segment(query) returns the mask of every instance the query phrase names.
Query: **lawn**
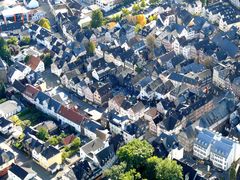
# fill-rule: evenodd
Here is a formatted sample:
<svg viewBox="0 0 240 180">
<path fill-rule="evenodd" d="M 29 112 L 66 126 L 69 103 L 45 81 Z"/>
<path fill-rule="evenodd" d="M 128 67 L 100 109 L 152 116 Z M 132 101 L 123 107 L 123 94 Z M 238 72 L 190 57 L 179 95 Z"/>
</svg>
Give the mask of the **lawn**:
<svg viewBox="0 0 240 180">
<path fill-rule="evenodd" d="M 27 126 L 33 126 L 47 119 L 47 116 L 43 113 L 35 108 L 26 108 L 17 114 L 11 117 L 10 118 L 10 119 L 15 125 L 20 126 L 24 129 Z"/>
</svg>

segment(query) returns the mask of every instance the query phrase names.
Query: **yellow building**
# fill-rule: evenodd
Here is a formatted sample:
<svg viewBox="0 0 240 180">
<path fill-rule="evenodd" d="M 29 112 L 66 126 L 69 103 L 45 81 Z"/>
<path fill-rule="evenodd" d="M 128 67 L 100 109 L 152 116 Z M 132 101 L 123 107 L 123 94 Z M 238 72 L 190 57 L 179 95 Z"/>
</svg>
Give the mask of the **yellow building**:
<svg viewBox="0 0 240 180">
<path fill-rule="evenodd" d="M 47 170 L 54 173 L 55 171 L 59 169 L 59 168 L 62 163 L 62 153 L 57 149 L 52 146 L 48 146 L 47 148 L 42 151 L 39 155 L 38 160 L 39 165 L 40 165 Z"/>
</svg>

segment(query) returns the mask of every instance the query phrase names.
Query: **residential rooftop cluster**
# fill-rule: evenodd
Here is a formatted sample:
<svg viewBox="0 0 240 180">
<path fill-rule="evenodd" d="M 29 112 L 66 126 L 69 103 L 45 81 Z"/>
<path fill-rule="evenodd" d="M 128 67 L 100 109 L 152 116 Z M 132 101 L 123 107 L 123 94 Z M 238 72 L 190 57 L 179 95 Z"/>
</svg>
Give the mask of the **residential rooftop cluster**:
<svg viewBox="0 0 240 180">
<path fill-rule="evenodd" d="M 239 161 L 240 119 L 239 99 L 240 95 L 240 28 L 240 19 L 239 0 L 211 1 L 204 2 L 199 0 L 189 1 L 146 1 L 128 3 L 120 0 L 84 0 L 80 1 L 68 0 L 37 0 L 11 1 L 5 0 L 0 2 L 0 129 L 0 177 L 11 179 L 91 179 L 104 178 L 104 171 L 118 162 L 117 152 L 119 148 L 135 139 L 146 140 L 154 147 L 154 155 L 160 158 L 169 158 L 176 161 L 182 167 L 184 179 L 200 179 L 229 178 L 230 171 L 238 166 Z M 100 25 L 95 25 L 96 12 L 100 15 L 99 19 Z M 236 176 L 240 174 L 237 170 Z"/>
</svg>

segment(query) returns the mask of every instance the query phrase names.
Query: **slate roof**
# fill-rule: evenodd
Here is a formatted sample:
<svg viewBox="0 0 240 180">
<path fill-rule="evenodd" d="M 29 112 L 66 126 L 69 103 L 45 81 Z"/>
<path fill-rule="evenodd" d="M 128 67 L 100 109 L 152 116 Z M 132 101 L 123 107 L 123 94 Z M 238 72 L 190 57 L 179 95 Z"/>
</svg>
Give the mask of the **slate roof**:
<svg viewBox="0 0 240 180">
<path fill-rule="evenodd" d="M 201 147 L 205 149 L 206 149 L 211 145 L 214 140 L 214 133 L 213 133 L 208 130 L 205 129 L 199 133 L 196 138 L 195 144 L 196 144 Z"/>
<path fill-rule="evenodd" d="M 211 147 L 211 152 L 216 154 L 227 159 L 230 154 L 232 150 L 234 145 L 233 142 L 223 137 L 220 141 L 215 141 Z"/>
<path fill-rule="evenodd" d="M 133 123 L 127 126 L 125 130 L 128 134 L 133 135 L 131 136 L 135 135 L 135 138 L 137 138 L 141 136 L 146 132 L 147 126 L 147 122 L 143 120 L 139 119 L 141 120 L 136 121 Z"/>
<path fill-rule="evenodd" d="M 82 124 L 82 127 L 85 128 L 94 133 L 96 133 L 97 130 L 104 130 L 104 129 L 101 125 L 96 122 L 95 122 L 92 120 L 86 120 L 88 121 L 84 121 Z"/>
<path fill-rule="evenodd" d="M 3 32 L 8 31 L 13 32 L 15 30 L 20 30 L 23 25 L 22 22 L 15 22 L 17 23 L 13 23 L 1 24 L 0 27 L 0 32 Z"/>
<path fill-rule="evenodd" d="M 212 40 L 215 44 L 216 42 L 216 45 L 223 49 L 223 51 L 225 51 L 230 57 L 234 58 L 239 51 L 239 48 L 235 44 L 219 34 L 215 36 L 214 36 Z"/>
<path fill-rule="evenodd" d="M 49 146 L 41 152 L 41 155 L 47 159 L 47 160 L 55 156 L 60 153 L 60 151 L 52 146 Z"/>
<path fill-rule="evenodd" d="M 87 160 L 83 160 L 85 161 L 81 161 L 77 163 L 76 163 L 72 169 L 76 178 L 76 179 L 81 180 L 91 179 L 95 174 L 100 172 L 102 170 L 99 168 L 94 167 L 96 168 L 94 169 Z"/>
<path fill-rule="evenodd" d="M 118 134 L 110 138 L 109 143 L 111 145 L 113 145 L 114 152 L 115 152 L 124 144 L 124 140 L 122 135 L 120 134 Z"/>
<path fill-rule="evenodd" d="M 3 117 L 1 117 L 0 120 L 0 127 L 3 128 L 11 124 L 12 122 L 8 120 Z"/>
<path fill-rule="evenodd" d="M 13 87 L 19 91 L 19 92 L 23 93 L 26 87 L 25 88 L 24 84 L 17 80 L 15 80 L 13 84 Z"/>
<path fill-rule="evenodd" d="M 192 167 L 178 160 L 175 160 L 177 163 L 178 164 L 182 166 L 183 177 L 188 178 L 191 180 L 204 180 L 204 178 L 203 178 L 199 175 L 198 174 L 196 170 Z"/>
<path fill-rule="evenodd" d="M 19 166 L 15 164 L 13 164 L 11 168 L 8 170 L 12 172 L 10 173 L 12 173 L 19 178 L 23 180 L 24 179 L 27 177 L 28 173 L 28 172 Z"/>
<path fill-rule="evenodd" d="M 227 116 L 232 112 L 234 107 L 235 107 L 234 102 L 226 99 L 223 99 L 223 100 L 219 102 L 213 110 L 203 115 L 200 119 L 199 126 L 205 128 L 207 128 L 216 123 L 223 118 Z"/>
<path fill-rule="evenodd" d="M 177 81 L 183 83 L 191 84 L 192 85 L 196 85 L 197 84 L 197 80 L 190 78 L 181 74 L 175 73 L 171 73 L 169 77 L 167 77 L 171 80 Z"/>
<path fill-rule="evenodd" d="M 104 166 L 109 160 L 113 158 L 115 154 L 114 150 L 113 145 L 109 145 L 109 146 L 105 148 L 98 153 L 97 152 L 96 157 L 97 159 L 100 164 L 100 166 Z"/>
</svg>

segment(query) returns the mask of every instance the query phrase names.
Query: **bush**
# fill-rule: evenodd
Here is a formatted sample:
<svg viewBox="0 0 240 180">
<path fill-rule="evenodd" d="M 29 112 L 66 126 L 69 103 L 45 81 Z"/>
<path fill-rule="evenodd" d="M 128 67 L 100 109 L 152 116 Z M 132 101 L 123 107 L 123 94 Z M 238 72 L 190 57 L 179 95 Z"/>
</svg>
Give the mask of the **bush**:
<svg viewBox="0 0 240 180">
<path fill-rule="evenodd" d="M 18 38 L 13 36 L 14 37 L 10 37 L 7 41 L 7 44 L 11 44 L 16 45 L 18 44 Z"/>
<path fill-rule="evenodd" d="M 20 42 L 20 45 L 23 46 L 29 45 L 31 41 L 31 38 L 27 36 L 24 36 Z"/>
</svg>

